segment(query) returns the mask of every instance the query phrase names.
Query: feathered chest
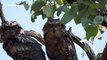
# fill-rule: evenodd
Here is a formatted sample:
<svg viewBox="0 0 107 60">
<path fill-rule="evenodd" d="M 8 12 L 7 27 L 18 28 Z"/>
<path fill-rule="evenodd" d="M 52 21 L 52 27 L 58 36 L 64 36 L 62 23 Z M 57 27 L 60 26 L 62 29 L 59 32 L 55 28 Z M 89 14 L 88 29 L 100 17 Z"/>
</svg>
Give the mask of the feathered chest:
<svg viewBox="0 0 107 60">
<path fill-rule="evenodd" d="M 54 45 L 60 42 L 63 42 L 64 41 L 63 38 L 65 35 L 64 31 L 60 31 L 62 30 L 58 31 L 54 31 L 56 32 L 51 31 L 44 34 L 44 36 L 46 44 L 52 45 L 53 44 Z"/>
</svg>

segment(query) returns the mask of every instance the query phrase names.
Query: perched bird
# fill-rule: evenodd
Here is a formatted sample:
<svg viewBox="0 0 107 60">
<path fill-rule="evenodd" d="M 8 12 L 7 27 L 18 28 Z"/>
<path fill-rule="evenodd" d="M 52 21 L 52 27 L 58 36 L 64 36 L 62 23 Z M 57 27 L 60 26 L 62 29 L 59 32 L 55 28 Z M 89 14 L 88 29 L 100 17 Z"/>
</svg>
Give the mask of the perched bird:
<svg viewBox="0 0 107 60">
<path fill-rule="evenodd" d="M 22 28 L 17 22 L 14 21 L 10 23 L 3 23 L 1 27 L 0 28 L 1 39 L 3 43 L 3 49 L 6 51 L 9 56 L 10 56 L 15 60 L 46 60 L 45 55 L 42 49 L 40 44 L 33 38 L 27 34 L 26 33 Z"/>
<path fill-rule="evenodd" d="M 78 60 L 75 48 L 72 37 L 70 36 L 69 35 L 69 31 L 66 30 L 64 25 L 63 25 L 59 19 L 51 19 L 49 20 L 45 23 L 45 24 L 43 28 L 44 35 L 46 50 L 47 54 L 50 59 L 51 60 Z"/>
</svg>

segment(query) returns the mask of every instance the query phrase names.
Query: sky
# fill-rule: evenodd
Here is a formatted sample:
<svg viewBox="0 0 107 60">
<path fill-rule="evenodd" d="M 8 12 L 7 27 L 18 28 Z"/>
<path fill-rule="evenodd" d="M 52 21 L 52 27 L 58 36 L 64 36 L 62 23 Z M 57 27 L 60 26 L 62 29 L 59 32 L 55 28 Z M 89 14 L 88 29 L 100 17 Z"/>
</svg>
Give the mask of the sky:
<svg viewBox="0 0 107 60">
<path fill-rule="evenodd" d="M 15 4 L 18 3 L 22 1 L 23 0 L 7 0 L 9 1 L 5 0 L 1 0 L 1 1 L 3 5 L 3 9 L 6 19 L 10 21 L 17 21 L 21 26 L 22 27 L 24 28 L 22 29 L 29 30 L 34 30 L 38 32 L 43 36 L 43 34 L 42 30 L 43 26 L 47 20 L 45 19 L 44 21 L 41 17 L 40 15 L 36 20 L 35 23 L 32 23 L 31 20 L 31 15 L 30 10 L 26 11 L 23 6 L 19 6 Z M 102 52 L 105 46 L 107 39 L 106 35 L 107 37 L 107 32 L 106 32 L 102 35 L 102 37 L 103 35 L 102 40 L 95 39 L 95 40 L 92 45 L 90 42 L 87 42 L 91 47 L 95 53 L 96 55 L 100 52 Z M 73 20 L 72 21 L 66 24 L 66 29 L 69 29 L 67 28 L 72 27 L 72 30 L 73 34 L 74 34 L 81 38 L 82 40 L 85 36 L 85 32 L 81 24 L 77 25 L 75 24 Z M 2 43 L 0 43 L 0 60 L 12 60 L 12 58 L 7 55 L 5 51 L 4 51 L 2 47 Z M 85 53 L 84 57 L 82 57 L 82 53 L 84 53 L 84 52 L 80 47 L 75 44 L 76 46 L 76 48 L 79 60 L 89 60 L 86 54 Z M 32 0 L 27 0 L 27 2 L 29 2 L 30 5 L 32 2 Z M 45 52 L 45 48 L 44 50 L 45 47 L 43 45 L 43 49 Z M 62 16 L 58 17 L 54 17 L 57 18 L 61 18 Z"/>
</svg>

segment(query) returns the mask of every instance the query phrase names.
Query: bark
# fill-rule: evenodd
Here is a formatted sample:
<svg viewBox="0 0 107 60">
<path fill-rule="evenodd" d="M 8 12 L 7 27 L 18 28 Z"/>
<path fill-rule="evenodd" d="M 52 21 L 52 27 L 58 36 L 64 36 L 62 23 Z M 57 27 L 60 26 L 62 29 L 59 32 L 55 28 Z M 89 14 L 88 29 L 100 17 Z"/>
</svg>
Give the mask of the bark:
<svg viewBox="0 0 107 60">
<path fill-rule="evenodd" d="M 44 40 L 40 34 L 33 30 L 29 30 L 31 31 L 27 31 L 25 32 L 26 34 L 35 38 L 41 43 L 44 45 L 45 45 L 45 41 Z"/>
<path fill-rule="evenodd" d="M 102 60 L 107 60 L 107 43 L 106 45 L 103 52 L 101 59 Z"/>
<path fill-rule="evenodd" d="M 8 22 L 5 17 L 3 12 L 2 7 L 1 0 L 0 3 L 0 15 L 2 23 L 3 24 L 4 23 L 8 23 Z"/>
<path fill-rule="evenodd" d="M 73 39 L 73 41 L 83 49 L 86 53 L 90 60 L 96 60 L 96 57 L 93 51 L 90 46 L 86 43 L 85 42 L 81 42 L 81 39 L 75 35 L 71 32 L 71 28 L 70 27 L 69 32 L 72 34 L 70 34 Z M 84 47 L 87 47 L 87 52 L 86 49 Z"/>
</svg>

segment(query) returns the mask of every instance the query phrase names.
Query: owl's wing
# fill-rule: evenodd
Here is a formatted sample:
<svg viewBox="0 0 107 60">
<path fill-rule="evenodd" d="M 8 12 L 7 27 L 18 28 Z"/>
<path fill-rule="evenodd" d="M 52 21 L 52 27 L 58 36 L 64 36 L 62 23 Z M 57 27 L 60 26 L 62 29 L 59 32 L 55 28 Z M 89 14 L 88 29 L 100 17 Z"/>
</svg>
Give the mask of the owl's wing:
<svg viewBox="0 0 107 60">
<path fill-rule="evenodd" d="M 68 45 L 68 51 L 72 52 L 71 55 L 72 60 L 78 60 L 78 59 L 75 47 L 73 40 L 74 39 L 70 36 L 68 31 L 65 31 L 65 38 Z M 69 43 L 70 43 L 70 44 L 69 45 Z M 70 53 L 69 52 L 69 54 L 70 54 Z"/>
<path fill-rule="evenodd" d="M 96 57 L 93 51 L 90 46 L 86 43 L 85 42 L 81 42 L 81 39 L 75 35 L 71 32 L 71 27 L 68 31 L 69 38 L 72 40 L 72 38 L 74 42 L 78 45 L 85 51 L 88 56 L 90 60 L 96 60 Z M 87 52 L 86 49 L 84 47 L 88 48 L 87 49 Z"/>
</svg>

